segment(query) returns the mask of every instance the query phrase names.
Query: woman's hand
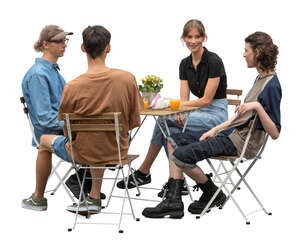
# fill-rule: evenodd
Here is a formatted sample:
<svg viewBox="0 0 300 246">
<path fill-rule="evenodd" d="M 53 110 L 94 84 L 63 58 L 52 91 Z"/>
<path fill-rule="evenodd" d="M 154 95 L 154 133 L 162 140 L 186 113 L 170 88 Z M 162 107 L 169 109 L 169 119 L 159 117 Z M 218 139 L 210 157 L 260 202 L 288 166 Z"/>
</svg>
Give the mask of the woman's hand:
<svg viewBox="0 0 300 246">
<path fill-rule="evenodd" d="M 179 126 L 183 126 L 184 124 L 185 115 L 183 114 L 175 116 L 174 117 L 174 123 Z"/>
<path fill-rule="evenodd" d="M 199 141 L 202 141 L 208 138 L 213 137 L 217 134 L 217 130 L 213 128 L 212 129 L 204 133 L 199 139 Z"/>
<path fill-rule="evenodd" d="M 242 116 L 249 111 L 255 110 L 256 111 L 260 104 L 257 102 L 252 102 L 248 103 L 245 103 L 241 105 L 236 108 L 235 113 L 237 113 L 237 117 L 241 117 Z"/>
<path fill-rule="evenodd" d="M 280 133 L 279 132 L 275 124 L 266 112 L 262 106 L 259 102 L 253 102 L 249 103 L 246 103 L 241 105 L 237 107 L 236 111 L 237 113 L 237 117 L 241 117 L 243 115 L 247 112 L 251 110 L 255 110 L 256 111 L 261 122 L 263 127 L 268 134 L 273 138 L 271 139 L 276 139 L 278 138 Z"/>
</svg>

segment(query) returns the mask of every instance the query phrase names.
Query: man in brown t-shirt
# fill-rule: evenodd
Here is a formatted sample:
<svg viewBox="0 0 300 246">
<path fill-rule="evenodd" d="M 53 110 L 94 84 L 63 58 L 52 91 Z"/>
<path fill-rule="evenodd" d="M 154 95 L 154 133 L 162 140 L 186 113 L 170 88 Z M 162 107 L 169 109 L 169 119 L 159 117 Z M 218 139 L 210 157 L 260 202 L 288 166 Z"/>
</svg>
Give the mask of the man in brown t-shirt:
<svg viewBox="0 0 300 246">
<path fill-rule="evenodd" d="M 116 69 L 110 69 L 105 64 L 106 56 L 110 50 L 110 34 L 103 26 L 89 26 L 83 32 L 83 43 L 81 47 L 82 51 L 86 53 L 88 64 L 88 71 L 68 83 L 64 89 L 58 114 L 59 120 L 62 120 L 62 113 L 74 113 L 86 116 L 97 115 L 107 112 L 121 112 L 120 124 L 123 124 L 123 129 L 120 133 L 120 140 L 121 154 L 122 158 L 126 158 L 128 149 L 128 130 L 132 129 L 140 125 L 140 112 L 143 108 L 143 102 L 137 88 L 135 77 L 128 72 Z M 48 177 L 51 171 L 51 150 L 63 159 L 70 162 L 71 158 L 69 142 L 65 136 L 47 135 L 41 136 L 41 144 L 37 161 L 37 168 L 36 189 L 34 194 L 29 198 L 23 200 L 22 207 L 37 210 L 47 210 L 47 201 L 44 197 L 44 192 Z M 111 133 L 104 133 L 100 132 L 91 134 L 87 133 L 78 133 L 72 142 L 75 159 L 78 163 L 107 163 L 118 158 L 115 140 Z M 80 212 L 85 212 L 87 209 L 94 212 L 99 212 L 101 207 L 100 193 L 103 174 L 103 170 L 95 169 L 91 169 L 91 174 L 93 178 L 91 190 L 87 199 L 88 206 L 80 206 Z M 70 206 L 68 210 L 73 211 L 75 207 Z"/>
</svg>

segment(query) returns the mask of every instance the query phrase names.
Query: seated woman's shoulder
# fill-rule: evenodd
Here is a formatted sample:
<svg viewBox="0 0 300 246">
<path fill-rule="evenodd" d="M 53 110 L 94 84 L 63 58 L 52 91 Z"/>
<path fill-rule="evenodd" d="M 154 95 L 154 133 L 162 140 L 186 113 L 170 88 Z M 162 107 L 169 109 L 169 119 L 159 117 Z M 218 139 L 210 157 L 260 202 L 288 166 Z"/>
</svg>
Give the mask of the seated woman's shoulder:
<svg viewBox="0 0 300 246">
<path fill-rule="evenodd" d="M 276 89 L 280 89 L 281 91 L 281 85 L 279 80 L 277 76 L 278 75 L 274 75 L 271 79 L 266 86 L 267 88 Z"/>
<path fill-rule="evenodd" d="M 186 57 L 181 60 L 181 63 L 184 64 L 188 63 L 188 61 L 192 59 L 191 55 L 190 55 Z"/>
<path fill-rule="evenodd" d="M 212 60 L 210 61 L 215 62 L 222 61 L 221 57 L 216 53 L 210 51 L 208 52 L 209 60 Z"/>
</svg>

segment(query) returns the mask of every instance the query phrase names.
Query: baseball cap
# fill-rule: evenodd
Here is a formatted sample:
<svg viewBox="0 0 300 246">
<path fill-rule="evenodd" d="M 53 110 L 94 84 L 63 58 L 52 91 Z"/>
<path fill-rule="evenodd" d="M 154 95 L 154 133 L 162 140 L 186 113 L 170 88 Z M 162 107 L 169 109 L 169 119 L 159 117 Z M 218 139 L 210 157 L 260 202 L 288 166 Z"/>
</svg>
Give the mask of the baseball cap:
<svg viewBox="0 0 300 246">
<path fill-rule="evenodd" d="M 44 41 L 59 41 L 63 39 L 68 35 L 73 35 L 73 32 L 66 32 L 61 28 L 59 26 L 53 25 L 46 25 L 42 30 L 40 34 L 39 40 L 41 44 Z"/>
</svg>

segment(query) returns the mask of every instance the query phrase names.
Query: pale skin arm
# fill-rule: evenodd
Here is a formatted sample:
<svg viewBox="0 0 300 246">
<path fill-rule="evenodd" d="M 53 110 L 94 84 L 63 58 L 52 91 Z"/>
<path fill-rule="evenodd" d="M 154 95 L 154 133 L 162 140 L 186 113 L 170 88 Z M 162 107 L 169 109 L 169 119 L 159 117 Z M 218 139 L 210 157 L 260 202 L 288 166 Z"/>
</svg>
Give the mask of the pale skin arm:
<svg viewBox="0 0 300 246">
<path fill-rule="evenodd" d="M 189 101 L 190 92 L 187 80 L 181 80 L 180 94 L 181 104 L 182 105 L 188 106 L 203 107 L 208 107 L 213 99 L 217 89 L 220 81 L 220 77 L 215 77 L 217 78 L 210 78 L 207 83 L 203 97 L 193 100 Z M 181 115 L 174 118 L 175 123 L 179 125 L 183 125 L 184 123 L 184 115 Z"/>
<path fill-rule="evenodd" d="M 189 106 L 204 107 L 208 107 L 213 99 L 215 95 L 217 89 L 219 85 L 220 79 L 220 77 L 215 77 L 217 78 L 209 78 L 206 85 L 204 94 L 201 98 L 189 101 L 184 101 L 183 100 L 182 105 Z M 187 81 L 186 82 L 187 84 Z"/>
<path fill-rule="evenodd" d="M 205 140 L 207 138 L 215 136 L 219 131 L 226 129 L 237 116 L 236 115 L 232 117 L 226 121 L 220 124 L 206 132 L 199 138 L 199 141 Z"/>
<path fill-rule="evenodd" d="M 213 137 L 214 136 L 221 130 L 226 129 L 235 118 L 243 116 L 246 112 L 253 110 L 255 110 L 256 111 L 265 131 L 270 135 L 272 139 L 277 139 L 279 136 L 279 132 L 276 126 L 259 102 L 249 102 L 251 103 L 246 103 L 241 105 L 237 107 L 235 111 L 237 114 L 228 120 L 210 130 L 202 135 L 199 139 L 199 141 L 201 141 L 209 137 Z"/>
<path fill-rule="evenodd" d="M 255 110 L 256 111 L 264 129 L 270 135 L 272 139 L 277 139 L 279 136 L 279 132 L 276 126 L 259 102 L 253 102 L 249 103 L 246 103 L 239 106 L 236 108 L 237 117 L 243 116 L 242 115 L 251 110 Z"/>
</svg>

